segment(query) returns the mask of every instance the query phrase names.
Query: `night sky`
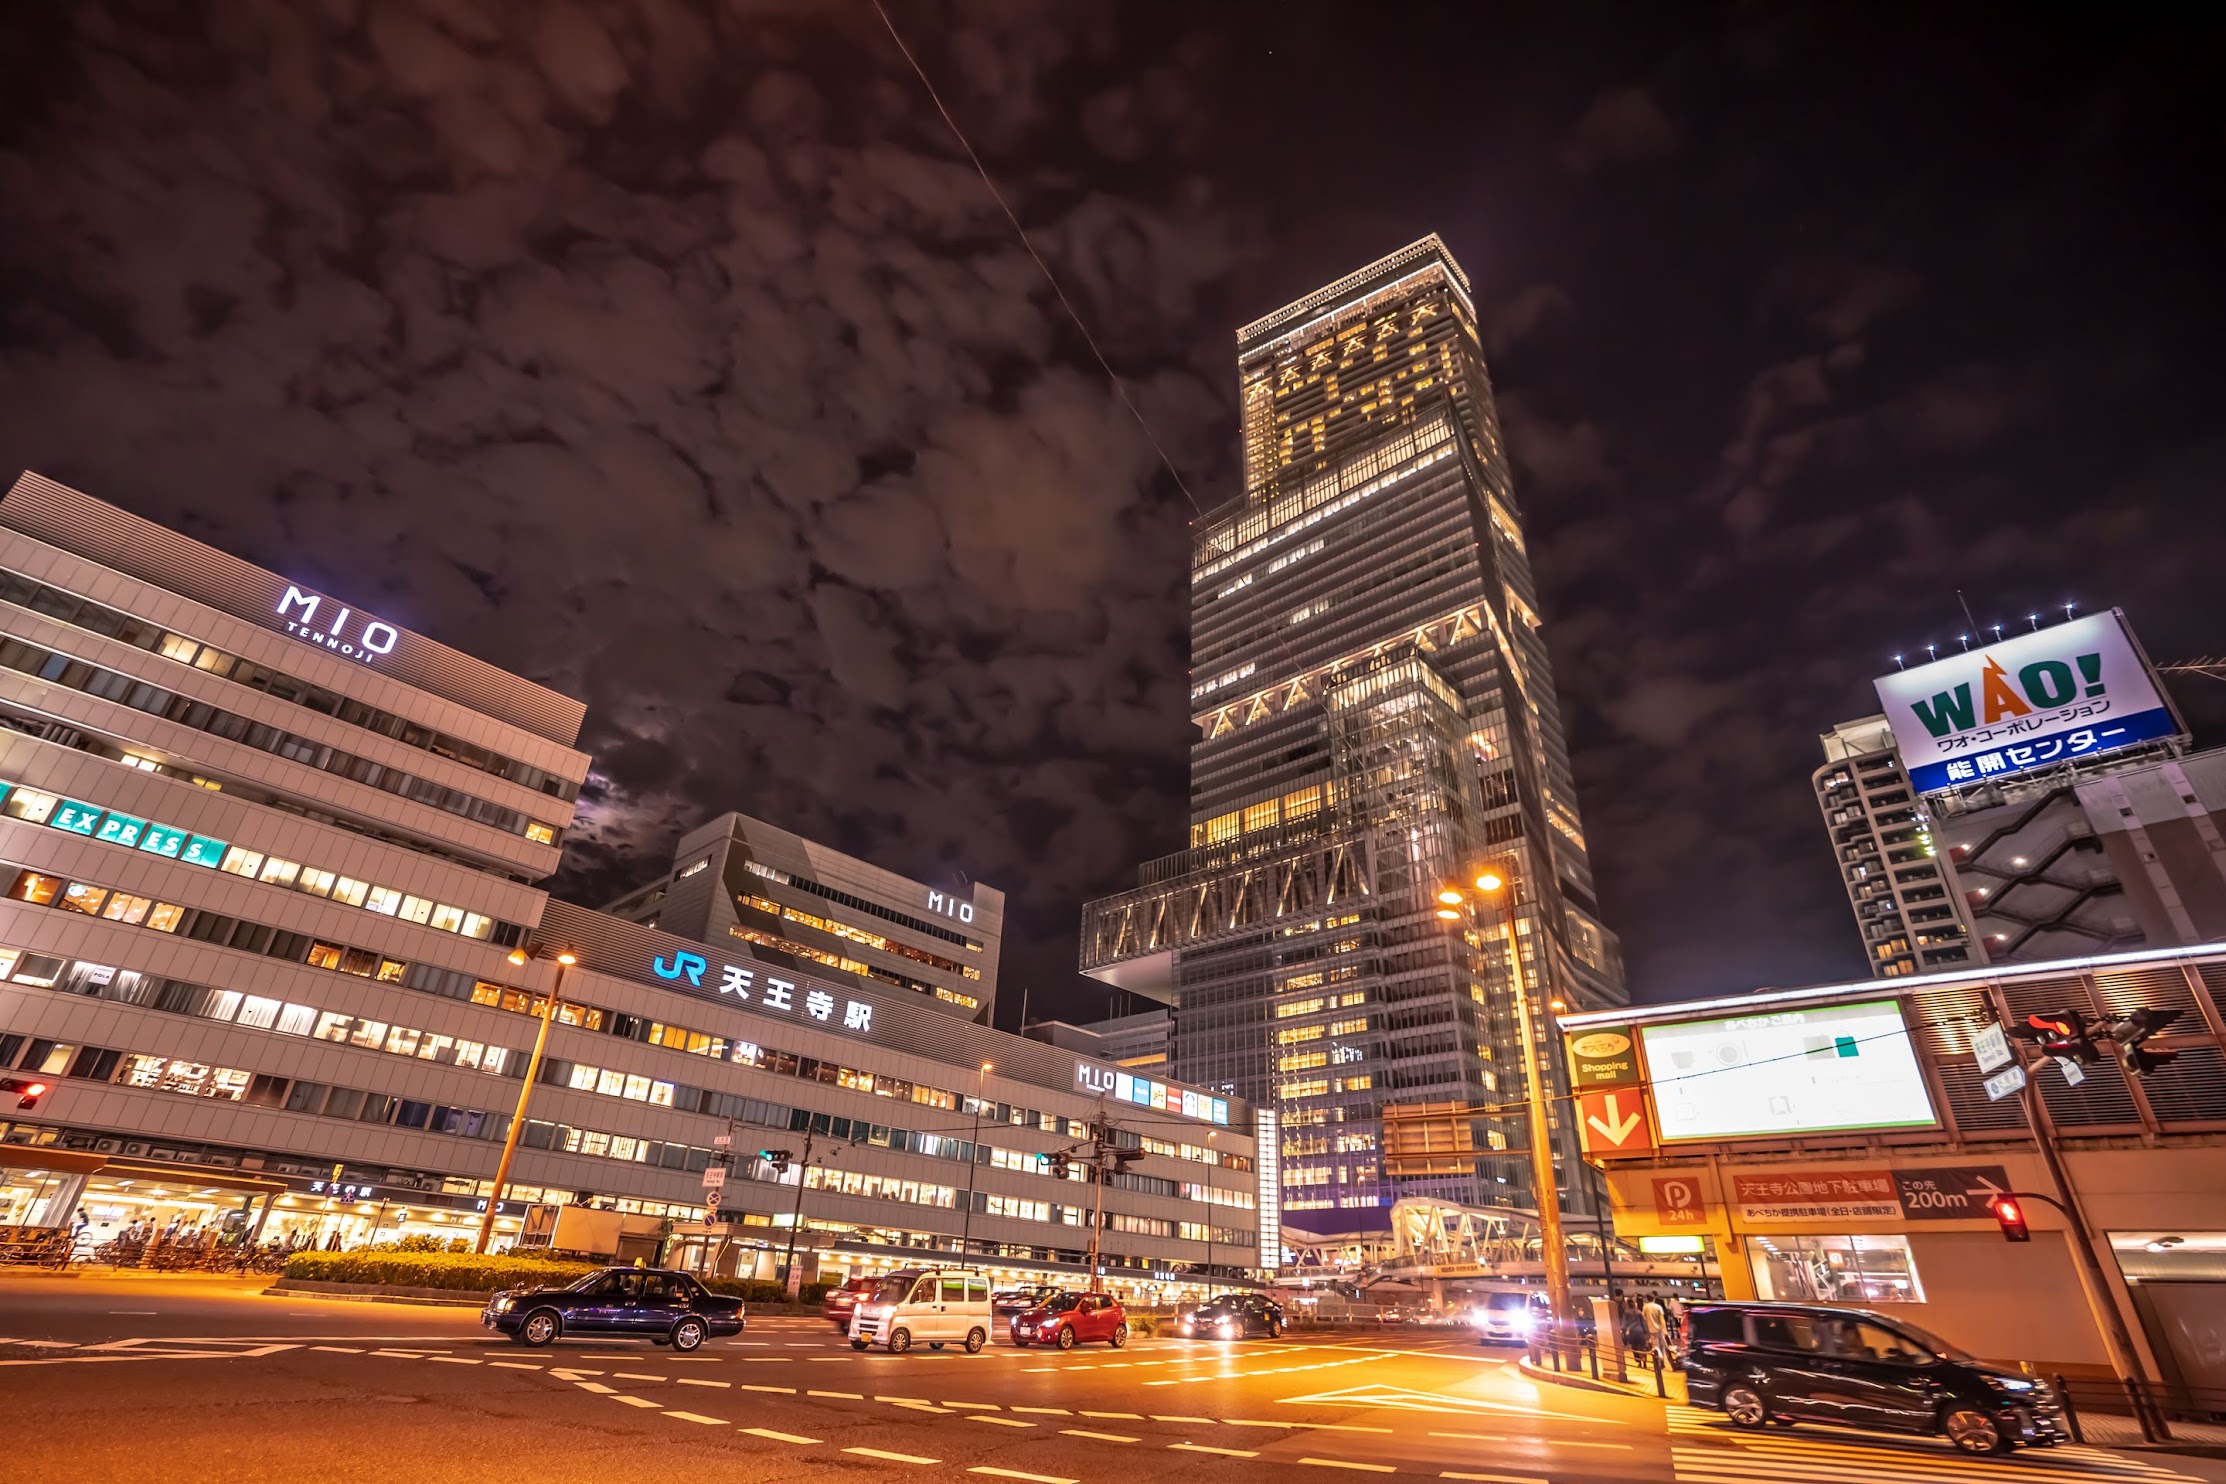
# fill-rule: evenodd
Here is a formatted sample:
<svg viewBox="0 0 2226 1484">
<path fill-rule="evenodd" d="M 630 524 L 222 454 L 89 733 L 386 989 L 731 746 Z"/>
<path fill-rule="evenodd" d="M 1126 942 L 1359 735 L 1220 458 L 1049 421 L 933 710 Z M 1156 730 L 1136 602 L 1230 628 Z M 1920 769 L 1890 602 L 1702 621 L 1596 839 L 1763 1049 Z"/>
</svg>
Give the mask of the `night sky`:
<svg viewBox="0 0 2226 1484">
<path fill-rule="evenodd" d="M 599 760 L 558 891 L 597 904 L 660 868 L 683 826 L 736 807 L 939 884 L 975 876 L 1010 894 L 1005 1012 L 1097 1014 L 1103 998 L 1073 971 L 1078 905 L 1185 840 L 1188 501 L 1121 405 L 865 0 L 13 0 L 0 19 L 0 480 L 33 467 L 591 702 L 584 744 Z M 1643 999 L 1861 974 L 1859 947 L 1808 787 L 1821 728 L 1876 708 L 1866 682 L 1893 654 L 1962 633 L 1958 587 L 1982 624 L 2121 605 L 2160 660 L 2225 651 L 2226 28 L 2172 30 L 2114 6 L 2042 27 L 2030 7 L 961 3 L 889 0 L 892 13 L 1202 504 L 1237 492 L 1233 327 L 1433 229 L 1473 277 L 1538 572 L 1603 903 Z M 2207 741 L 2226 737 L 2226 685 L 2195 677 L 2175 690 Z"/>
</svg>

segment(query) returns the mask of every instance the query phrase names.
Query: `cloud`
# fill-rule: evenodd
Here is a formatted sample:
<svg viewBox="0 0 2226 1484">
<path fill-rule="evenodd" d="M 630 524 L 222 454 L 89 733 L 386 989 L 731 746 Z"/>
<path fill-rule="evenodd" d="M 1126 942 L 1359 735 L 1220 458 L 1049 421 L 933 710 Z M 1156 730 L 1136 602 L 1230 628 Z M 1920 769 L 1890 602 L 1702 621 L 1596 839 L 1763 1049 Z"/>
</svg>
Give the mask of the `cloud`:
<svg viewBox="0 0 2226 1484">
<path fill-rule="evenodd" d="M 600 759 L 558 888 L 597 901 L 663 863 L 675 833 L 710 812 L 737 807 L 933 880 L 960 870 L 1014 893 L 1013 956 L 1022 974 L 1071 976 L 1075 903 L 1169 846 L 1182 801 L 1185 528 L 1147 443 L 1077 343 L 1040 275 L 871 18 L 784 5 L 374 0 L 360 7 L 241 3 L 212 31 L 146 29 L 89 0 L 55 58 L 88 80 L 51 98 L 0 160 L 12 290 L 0 304 L 0 447 L 11 458 L 371 605 L 387 616 L 589 700 L 585 743 Z M 1025 7 L 963 6 L 913 41 L 1170 444 L 1199 447 L 1226 412 L 1226 393 L 1189 375 L 1183 329 L 1229 269 L 1235 231 L 1168 140 L 1195 131 L 1199 57 L 1166 60 L 1117 104 L 1072 75 L 1096 37 Z M 1047 132 L 1137 163 L 1148 189 L 1069 191 Z"/>
<path fill-rule="evenodd" d="M 1597 95 L 1581 114 L 1560 147 L 1562 165 L 1575 174 L 1585 175 L 1607 164 L 1627 163 L 1663 156 L 1675 151 L 1681 141 L 1678 129 L 1646 88 L 1635 87 L 1605 91 Z"/>
</svg>

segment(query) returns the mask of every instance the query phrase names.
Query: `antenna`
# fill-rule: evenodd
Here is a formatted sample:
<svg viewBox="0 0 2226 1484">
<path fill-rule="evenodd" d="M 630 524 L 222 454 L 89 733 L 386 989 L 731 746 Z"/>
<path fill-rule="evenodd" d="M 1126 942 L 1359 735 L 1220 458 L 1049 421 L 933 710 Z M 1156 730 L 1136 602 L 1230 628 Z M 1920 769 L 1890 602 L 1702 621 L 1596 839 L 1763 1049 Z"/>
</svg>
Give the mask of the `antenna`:
<svg viewBox="0 0 2226 1484">
<path fill-rule="evenodd" d="M 2066 616 L 2066 621 L 2069 622 L 2072 618 L 2076 604 L 2071 602 L 2067 602 L 2061 605 L 2064 609 Z"/>
<path fill-rule="evenodd" d="M 1991 626 L 1992 631 L 1998 644 L 2001 641 L 2003 625 L 1998 623 Z"/>
<path fill-rule="evenodd" d="M 1959 640 L 1964 651 L 1968 651 L 1971 636 L 1968 632 L 1959 636 Z"/>
<path fill-rule="evenodd" d="M 1926 647 L 1928 655 L 1928 659 L 1936 659 L 1936 645 L 1928 643 Z"/>
<path fill-rule="evenodd" d="M 2038 614 L 2029 614 L 2029 623 L 2033 631 L 2037 631 L 2038 625 Z"/>
<path fill-rule="evenodd" d="M 1898 669 L 1904 669 L 1903 655 L 1897 654 L 1892 657 Z"/>
</svg>

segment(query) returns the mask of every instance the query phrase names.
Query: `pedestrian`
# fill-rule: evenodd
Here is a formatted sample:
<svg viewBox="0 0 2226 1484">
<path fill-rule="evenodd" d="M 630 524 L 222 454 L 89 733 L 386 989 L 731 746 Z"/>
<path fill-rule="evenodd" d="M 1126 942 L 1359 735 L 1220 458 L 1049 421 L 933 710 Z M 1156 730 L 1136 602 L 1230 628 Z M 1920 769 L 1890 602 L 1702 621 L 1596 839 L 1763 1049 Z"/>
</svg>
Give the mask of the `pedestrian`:
<svg viewBox="0 0 2226 1484">
<path fill-rule="evenodd" d="M 1668 1353 L 1667 1314 L 1658 1295 L 1650 1293 L 1646 1298 L 1642 1310 L 1647 1333 L 1647 1343 L 1654 1355 L 1657 1370 L 1664 1368 Z"/>
</svg>

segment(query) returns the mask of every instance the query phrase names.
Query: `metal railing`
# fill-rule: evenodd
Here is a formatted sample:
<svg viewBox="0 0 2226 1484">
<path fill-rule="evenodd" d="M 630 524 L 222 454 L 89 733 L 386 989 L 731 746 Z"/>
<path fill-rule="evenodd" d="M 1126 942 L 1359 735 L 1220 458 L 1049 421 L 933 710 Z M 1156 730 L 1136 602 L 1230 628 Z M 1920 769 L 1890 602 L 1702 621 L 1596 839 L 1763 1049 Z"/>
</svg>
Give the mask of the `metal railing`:
<svg viewBox="0 0 2226 1484">
<path fill-rule="evenodd" d="M 2074 1440 L 2083 1443 L 2094 1433 L 2098 1442 L 2109 1442 L 2130 1423 L 2145 1442 L 2174 1441 L 2173 1423 L 2190 1424 L 2206 1428 L 2226 1427 L 2226 1389 L 2192 1387 L 2180 1384 L 2111 1378 L 2068 1379 L 2060 1374 L 2051 1378 L 2051 1385 Z"/>
</svg>

